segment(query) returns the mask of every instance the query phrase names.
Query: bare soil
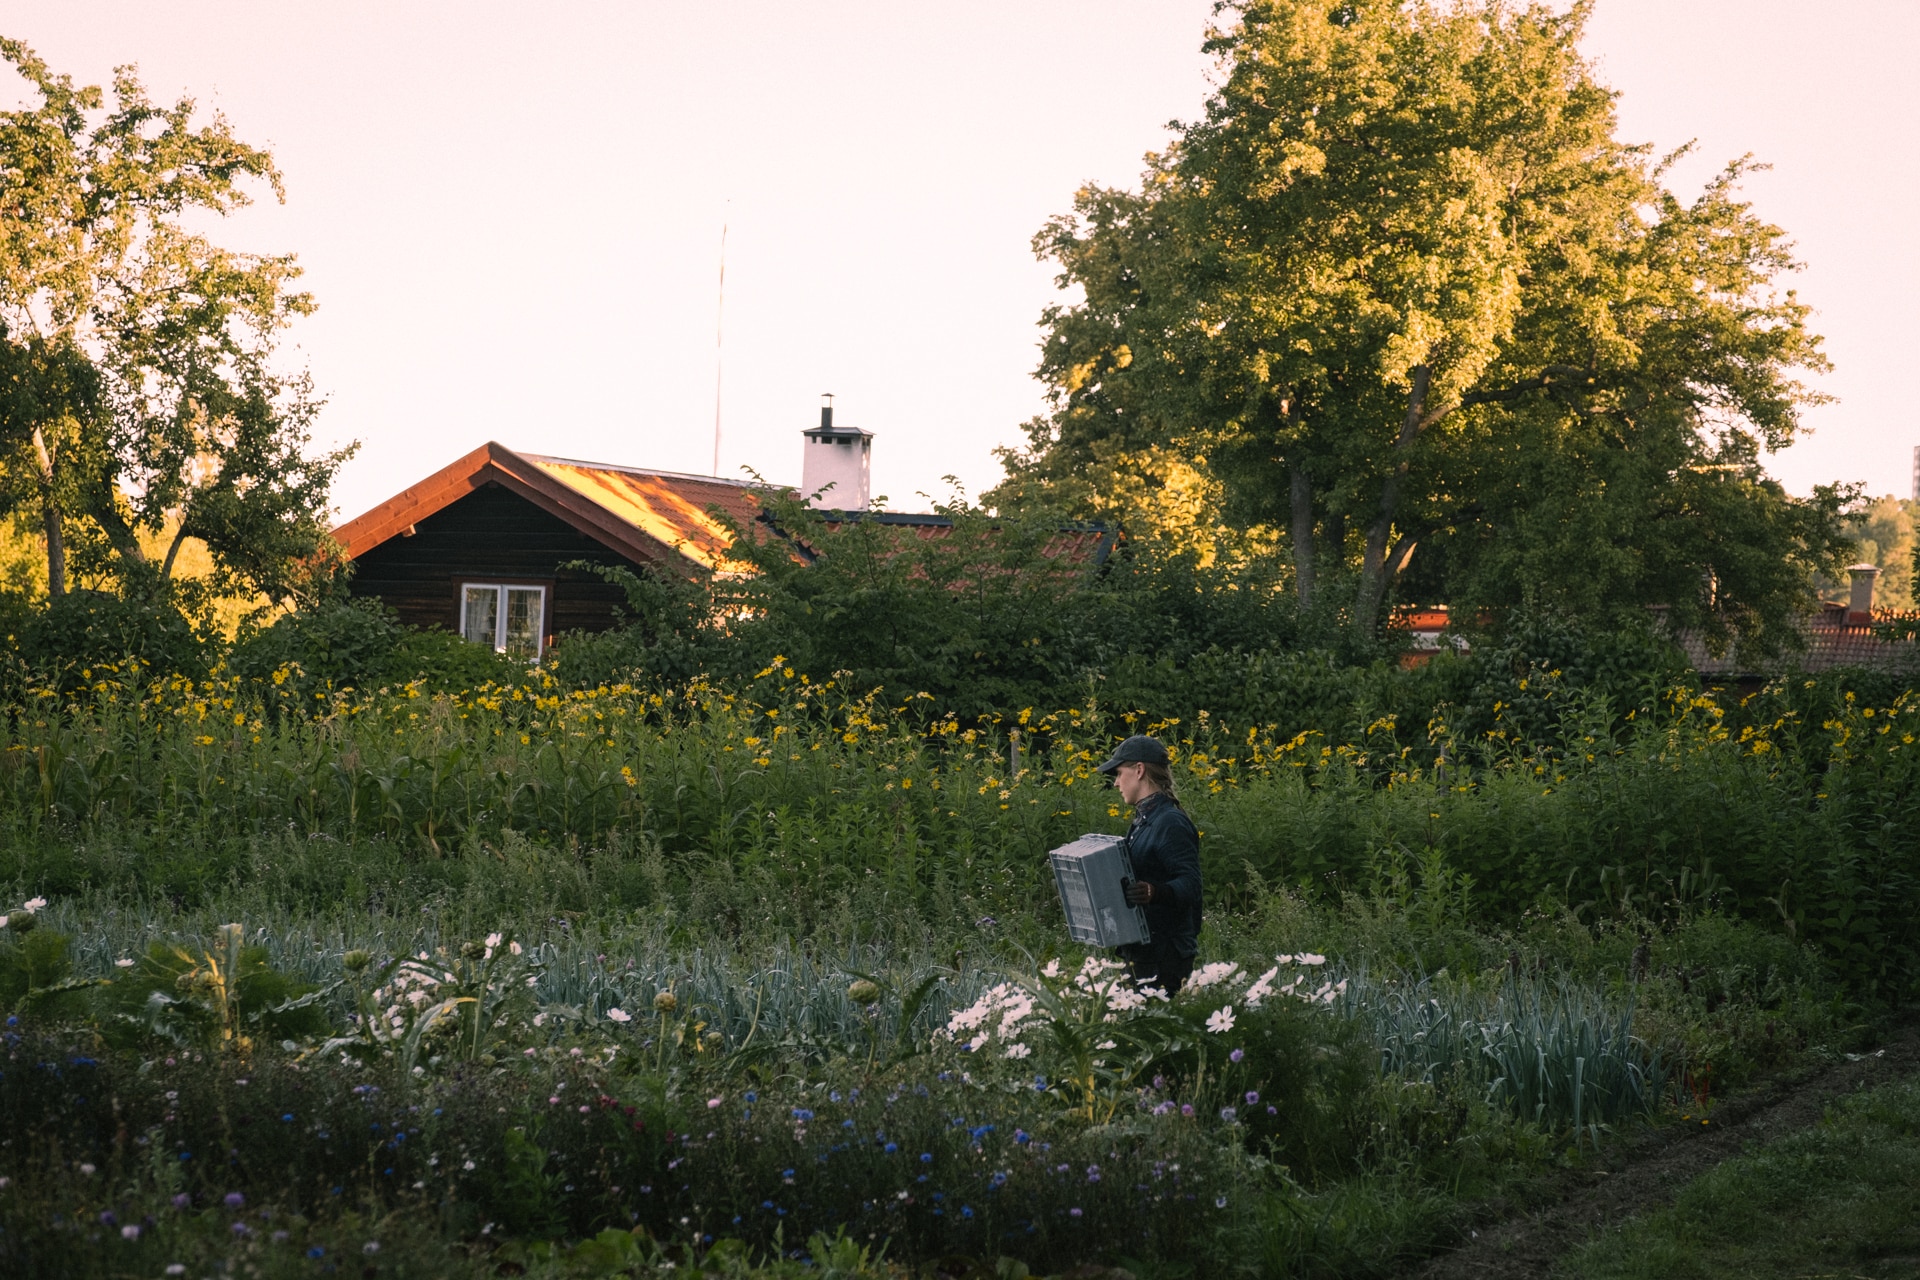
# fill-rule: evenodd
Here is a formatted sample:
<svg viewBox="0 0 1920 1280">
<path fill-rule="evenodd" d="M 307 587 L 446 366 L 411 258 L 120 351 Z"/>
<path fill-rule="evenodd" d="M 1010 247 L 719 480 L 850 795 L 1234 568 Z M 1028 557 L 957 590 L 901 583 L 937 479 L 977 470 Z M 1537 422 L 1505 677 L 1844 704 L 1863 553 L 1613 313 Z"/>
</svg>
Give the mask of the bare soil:
<svg viewBox="0 0 1920 1280">
<path fill-rule="evenodd" d="M 1585 1167 L 1565 1172 L 1546 1194 L 1547 1202 L 1503 1218 L 1498 1205 L 1489 1206 L 1489 1219 L 1455 1249 L 1404 1271 L 1411 1280 L 1512 1280 L 1550 1276 L 1556 1263 L 1600 1228 L 1667 1205 L 1686 1184 L 1715 1165 L 1820 1120 L 1827 1104 L 1841 1095 L 1875 1087 L 1920 1071 L 1920 1022 L 1911 1015 L 1889 1031 L 1875 1050 L 1786 1074 L 1714 1105 L 1707 1123 L 1672 1124 L 1610 1147 Z"/>
</svg>

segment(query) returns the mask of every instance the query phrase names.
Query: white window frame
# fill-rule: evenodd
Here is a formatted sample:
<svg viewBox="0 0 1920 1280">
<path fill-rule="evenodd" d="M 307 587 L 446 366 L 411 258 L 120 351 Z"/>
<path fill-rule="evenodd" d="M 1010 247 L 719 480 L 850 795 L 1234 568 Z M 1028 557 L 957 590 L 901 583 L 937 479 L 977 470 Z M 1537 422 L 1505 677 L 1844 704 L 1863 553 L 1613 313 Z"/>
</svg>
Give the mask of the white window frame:
<svg viewBox="0 0 1920 1280">
<path fill-rule="evenodd" d="M 546 616 L 550 592 L 545 584 L 504 581 L 462 581 L 459 592 L 460 628 L 461 637 L 475 643 L 466 633 L 466 610 L 469 591 L 491 590 L 497 592 L 493 648 L 498 653 L 507 653 L 508 591 L 531 591 L 539 593 L 534 653 L 530 660 L 532 664 L 539 665 L 544 653 Z"/>
</svg>

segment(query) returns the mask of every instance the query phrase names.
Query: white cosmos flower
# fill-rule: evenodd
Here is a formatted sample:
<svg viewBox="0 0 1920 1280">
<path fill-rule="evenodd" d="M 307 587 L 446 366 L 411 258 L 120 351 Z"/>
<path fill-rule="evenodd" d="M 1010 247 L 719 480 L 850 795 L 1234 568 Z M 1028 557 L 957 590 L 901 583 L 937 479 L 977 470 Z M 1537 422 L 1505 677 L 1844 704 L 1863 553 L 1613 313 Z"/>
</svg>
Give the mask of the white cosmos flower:
<svg viewBox="0 0 1920 1280">
<path fill-rule="evenodd" d="M 523 947 L 516 941 L 509 944 L 509 950 L 511 955 L 518 956 L 523 953 Z"/>
<path fill-rule="evenodd" d="M 115 966 L 119 968 L 127 968 L 132 967 L 135 963 L 132 959 L 123 957 L 115 961 Z"/>
<path fill-rule="evenodd" d="M 1236 962 L 1222 962 L 1209 963 L 1193 974 L 1188 984 L 1190 989 L 1198 990 L 1228 979 L 1238 971 L 1240 967 Z"/>
<path fill-rule="evenodd" d="M 1053 978 L 1059 976 L 1060 970 L 1060 963 L 1057 958 L 1052 960 L 1040 971 L 1042 976 L 1049 978 Z"/>
<path fill-rule="evenodd" d="M 1227 1005 L 1211 1014 L 1206 1021 L 1206 1028 L 1211 1033 L 1223 1033 L 1232 1029 L 1234 1025 L 1234 1013 L 1231 1005 Z"/>
<path fill-rule="evenodd" d="M 1025 1043 L 1015 1043 L 1006 1049 L 1004 1056 L 1010 1059 L 1023 1059 L 1029 1057 L 1033 1051 Z"/>
<path fill-rule="evenodd" d="M 48 900 L 43 897 L 35 897 L 24 902 L 21 908 L 31 914 L 48 905 Z"/>
<path fill-rule="evenodd" d="M 489 934 L 485 941 L 486 948 L 496 948 L 501 945 L 504 936 L 498 932 Z"/>
<path fill-rule="evenodd" d="M 631 1015 L 617 1007 L 607 1009 L 606 1015 L 609 1020 L 618 1023 L 626 1023 L 631 1021 Z"/>
</svg>

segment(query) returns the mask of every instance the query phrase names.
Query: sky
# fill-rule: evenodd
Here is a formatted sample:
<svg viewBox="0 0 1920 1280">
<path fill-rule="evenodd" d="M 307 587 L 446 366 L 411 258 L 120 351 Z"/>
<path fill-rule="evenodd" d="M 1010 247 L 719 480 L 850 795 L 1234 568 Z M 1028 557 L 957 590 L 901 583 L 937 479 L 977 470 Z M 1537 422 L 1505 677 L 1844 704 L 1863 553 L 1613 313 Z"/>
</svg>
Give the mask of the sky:
<svg viewBox="0 0 1920 1280">
<path fill-rule="evenodd" d="M 905 510 L 948 495 L 947 475 L 975 494 L 999 479 L 994 447 L 1022 443 L 1021 424 L 1046 407 L 1034 370 L 1042 309 L 1060 296 L 1029 242 L 1085 183 L 1132 184 L 1171 121 L 1199 115 L 1213 71 L 1200 49 L 1212 0 L 977 0 L 967 5 L 775 0 L 596 3 L 7 0 L 0 28 L 84 83 L 133 62 L 155 99 L 191 96 L 276 156 L 288 196 L 241 211 L 217 232 L 233 248 L 297 254 L 321 309 L 291 336 L 327 401 L 316 443 L 360 445 L 334 488 L 339 515 L 353 516 L 489 439 L 530 452 L 711 474 L 718 398 L 720 473 L 798 482 L 802 429 L 817 421 L 821 392 L 836 395 L 836 422 L 873 430 L 873 490 Z M 1920 427 L 1908 409 L 1907 366 L 1920 338 L 1920 250 L 1908 229 L 1920 165 L 1920 81 L 1904 63 L 1920 34 L 1920 4 L 1872 1 L 1841 7 L 1772 0 L 1599 0 L 1584 49 L 1620 96 L 1621 137 L 1667 150 L 1697 141 L 1669 179 L 1683 196 L 1743 154 L 1773 166 L 1745 184 L 1758 213 L 1789 230 L 1805 267 L 1791 283 L 1815 310 L 1835 370 L 1814 382 L 1833 401 L 1807 412 L 1811 435 L 1771 463 L 1794 492 L 1837 479 L 1908 497 Z"/>
</svg>

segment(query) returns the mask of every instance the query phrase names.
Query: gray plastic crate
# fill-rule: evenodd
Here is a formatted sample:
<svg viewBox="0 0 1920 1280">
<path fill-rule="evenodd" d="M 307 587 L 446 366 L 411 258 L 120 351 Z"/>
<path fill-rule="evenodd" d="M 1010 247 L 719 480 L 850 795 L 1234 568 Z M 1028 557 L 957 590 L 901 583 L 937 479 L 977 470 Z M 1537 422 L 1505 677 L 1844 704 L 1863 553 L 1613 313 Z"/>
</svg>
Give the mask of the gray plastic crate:
<svg viewBox="0 0 1920 1280">
<path fill-rule="evenodd" d="M 1050 858 L 1071 937 L 1077 941 L 1107 948 L 1148 941 L 1149 935 L 1144 910 L 1126 903 L 1123 882 L 1132 878 L 1132 869 L 1123 838 L 1089 833 L 1071 843 L 1051 851 Z"/>
</svg>

